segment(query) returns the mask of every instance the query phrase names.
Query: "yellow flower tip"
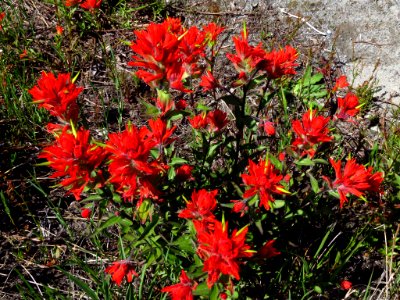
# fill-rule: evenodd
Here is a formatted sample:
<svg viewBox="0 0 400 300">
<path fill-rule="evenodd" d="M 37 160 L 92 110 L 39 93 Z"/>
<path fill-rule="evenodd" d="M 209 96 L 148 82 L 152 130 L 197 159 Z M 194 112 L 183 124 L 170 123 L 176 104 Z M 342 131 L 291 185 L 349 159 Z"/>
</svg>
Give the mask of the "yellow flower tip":
<svg viewBox="0 0 400 300">
<path fill-rule="evenodd" d="M 277 187 L 277 191 L 278 190 L 286 194 L 291 194 L 291 192 L 290 192 L 285 189 L 281 187 Z"/>
<path fill-rule="evenodd" d="M 254 250 L 248 249 L 250 250 L 246 250 L 243 252 L 248 253 L 258 253 L 256 252 L 258 251 Z"/>
<path fill-rule="evenodd" d="M 360 109 L 361 108 L 365 105 L 366 105 L 365 101 L 364 103 L 359 104 L 361 105 L 356 106 L 356 109 Z"/>
<path fill-rule="evenodd" d="M 73 77 L 71 81 L 73 82 L 71 83 L 75 83 L 75 82 L 77 79 L 79 75 L 79 71 L 75 76 L 76 77 Z"/>
<path fill-rule="evenodd" d="M 241 234 L 249 225 L 247 225 L 245 226 L 238 231 L 236 232 L 235 236 L 237 236 Z"/>
<path fill-rule="evenodd" d="M 188 32 L 188 30 L 186 30 L 182 35 L 178 37 L 179 42 Z"/>
</svg>

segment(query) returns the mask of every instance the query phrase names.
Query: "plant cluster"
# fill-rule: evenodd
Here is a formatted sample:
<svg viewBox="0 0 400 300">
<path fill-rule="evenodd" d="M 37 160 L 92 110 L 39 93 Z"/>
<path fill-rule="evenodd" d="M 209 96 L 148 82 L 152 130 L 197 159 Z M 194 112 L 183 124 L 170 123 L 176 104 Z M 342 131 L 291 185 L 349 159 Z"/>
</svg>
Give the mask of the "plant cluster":
<svg viewBox="0 0 400 300">
<path fill-rule="evenodd" d="M 76 73 L 73 51 L 74 29 L 84 37 L 92 34 L 105 55 L 114 55 L 100 35 L 102 22 L 113 24 L 104 12 L 114 12 L 111 1 L 68 0 L 57 6 L 59 12 L 65 13 L 67 24 L 57 25 L 54 31 L 54 49 L 66 64 L 66 70 L 57 72 L 48 67 L 25 92 L 32 101 L 28 109 L 36 111 L 42 122 L 50 120 L 44 128 L 52 141 L 41 147 L 39 166 L 48 166 L 52 171 L 51 177 L 75 202 L 98 250 L 93 252 L 100 264 L 100 273 L 81 261 L 79 265 L 92 281 L 87 284 L 64 269 L 71 265 L 61 266 L 60 271 L 78 286 L 92 299 L 151 299 L 155 298 L 190 299 L 306 299 L 314 297 L 337 298 L 353 293 L 366 296 L 368 288 L 359 286 L 376 278 L 381 269 L 368 274 L 364 254 L 380 252 L 393 260 L 397 232 L 391 241 L 393 254 L 382 248 L 383 241 L 376 237 L 376 229 L 394 219 L 392 202 L 400 187 L 399 180 L 396 136 L 386 132 L 384 156 L 377 146 L 364 146 L 370 134 L 365 125 L 371 104 L 367 86 L 355 87 L 329 63 L 319 69 L 305 62 L 303 54 L 290 45 L 274 49 L 262 42 L 255 43 L 244 23 L 241 33 L 228 40 L 226 29 L 212 21 L 202 26 L 185 27 L 179 18 L 170 17 L 159 23 L 152 22 L 134 31 L 134 39 L 127 43 L 131 51 L 129 65 L 133 76 L 126 81 L 136 82 L 144 89 L 138 111 L 131 111 L 129 120 L 118 119 L 119 130 L 107 124 L 103 127 L 86 119 L 90 114 L 82 104 L 89 86 L 78 83 L 82 73 Z M 117 89 L 124 85 L 111 59 L 105 62 L 110 69 Z M 20 53 L 20 61 L 29 60 L 33 51 Z M 54 207 L 61 221 L 61 209 Z M 0 26 L 5 14 L 0 12 Z M 69 42 L 68 51 L 62 48 Z M 1 191 L 2 203 L 6 201 Z"/>
</svg>

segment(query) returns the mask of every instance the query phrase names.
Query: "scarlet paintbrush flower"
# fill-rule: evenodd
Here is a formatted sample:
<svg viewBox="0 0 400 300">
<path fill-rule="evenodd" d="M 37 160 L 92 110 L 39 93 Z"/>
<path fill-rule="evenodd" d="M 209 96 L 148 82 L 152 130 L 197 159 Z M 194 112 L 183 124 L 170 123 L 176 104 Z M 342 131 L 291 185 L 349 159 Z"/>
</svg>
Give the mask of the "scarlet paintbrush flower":
<svg viewBox="0 0 400 300">
<path fill-rule="evenodd" d="M 133 265 L 130 261 L 124 260 L 120 260 L 122 261 L 117 261 L 115 262 L 110 266 L 105 269 L 105 272 L 111 274 L 112 276 L 111 278 L 113 282 L 114 282 L 118 285 L 121 285 L 123 278 L 126 277 L 127 282 L 132 282 L 133 278 L 133 276 L 138 276 L 133 267 Z"/>
<path fill-rule="evenodd" d="M 191 118 L 188 118 L 188 120 L 191 125 L 194 129 L 198 129 L 207 127 L 208 123 L 207 122 L 206 114 L 204 113 L 197 115 Z"/>
<path fill-rule="evenodd" d="M 65 0 L 65 6 L 69 7 L 78 5 L 78 4 L 82 3 L 83 0 Z"/>
<path fill-rule="evenodd" d="M 309 154 L 312 158 L 315 153 L 314 145 L 319 143 L 331 141 L 334 137 L 328 136 L 329 132 L 328 125 L 330 118 L 329 117 L 317 116 L 316 110 L 309 110 L 302 116 L 302 121 L 296 120 L 292 122 L 292 130 L 296 133 L 297 137 L 291 145 L 296 149 L 304 150 L 301 155 Z"/>
<path fill-rule="evenodd" d="M 57 35 L 62 35 L 62 34 L 64 30 L 64 28 L 62 26 L 58 25 L 56 25 L 56 31 Z"/>
<path fill-rule="evenodd" d="M 180 279 L 180 283 L 165 287 L 161 290 L 161 292 L 165 292 L 170 294 L 172 300 L 191 300 L 193 299 L 193 295 L 192 291 L 196 290 L 197 284 L 197 283 L 191 280 L 186 274 L 184 270 L 182 270 L 179 279 Z"/>
<path fill-rule="evenodd" d="M 205 34 L 205 39 L 208 44 L 212 46 L 216 41 L 217 38 L 224 29 L 224 28 L 219 26 L 212 22 L 203 27 L 203 30 Z"/>
<path fill-rule="evenodd" d="M 91 211 L 92 213 L 91 209 L 87 208 L 82 208 L 81 211 L 81 215 L 83 218 L 90 219 Z"/>
<path fill-rule="evenodd" d="M 372 167 L 365 168 L 363 165 L 357 164 L 354 158 L 347 161 L 343 171 L 343 173 L 341 169 L 341 160 L 336 162 L 330 157 L 330 162 L 334 168 L 336 175 L 336 180 L 332 183 L 327 177 L 323 177 L 328 183 L 331 188 L 337 190 L 339 194 L 340 200 L 340 208 L 343 208 L 344 203 L 348 202 L 347 194 L 352 194 L 358 197 L 364 196 L 365 192 L 380 192 L 380 185 L 383 180 L 383 173 L 381 172 L 372 173 L 373 171 Z"/>
<path fill-rule="evenodd" d="M 127 64 L 140 68 L 135 74 L 152 87 L 155 88 L 161 88 L 166 84 L 181 88 L 180 85 L 184 72 L 182 68 L 182 56 L 178 48 L 180 41 L 174 32 L 178 29 L 176 23 L 171 24 L 168 20 L 161 24 L 151 23 L 146 30 L 135 31 L 136 41 L 131 43 L 131 48 L 135 54 L 132 61 Z M 170 30 L 173 24 L 174 31 Z"/>
<path fill-rule="evenodd" d="M 260 123 L 260 127 L 262 127 L 265 133 L 269 136 L 274 136 L 276 131 L 275 130 L 275 123 L 270 121 L 264 121 Z"/>
<path fill-rule="evenodd" d="M 295 70 L 294 68 L 299 65 L 295 62 L 298 56 L 297 51 L 290 46 L 286 46 L 285 48 L 277 51 L 274 50 L 270 52 L 266 53 L 263 59 L 259 64 L 258 68 L 265 70 L 267 73 L 269 78 L 274 79 L 279 78 L 285 75 L 292 75 L 296 74 Z"/>
<path fill-rule="evenodd" d="M 176 126 L 170 127 L 172 128 L 167 128 L 167 123 L 160 119 L 156 119 L 158 120 L 149 120 L 149 128 L 150 126 L 149 137 L 152 139 L 156 142 L 156 145 L 162 145 L 164 146 L 169 144 L 173 142 L 174 140 L 171 136 L 174 132 L 176 128 Z"/>
<path fill-rule="evenodd" d="M 257 252 L 257 256 L 258 256 L 261 258 L 267 259 L 281 254 L 281 252 L 277 251 L 277 250 L 274 246 L 274 244 L 276 240 L 270 240 L 265 243 L 261 249 Z"/>
<path fill-rule="evenodd" d="M 248 210 L 249 209 L 247 205 L 247 200 L 233 200 L 229 201 L 234 203 L 232 210 L 232 211 L 236 213 L 240 213 L 240 217 L 243 217 L 244 215 Z"/>
<path fill-rule="evenodd" d="M 186 31 L 182 37 L 178 47 L 181 54 L 182 62 L 182 67 L 185 71 L 184 76 L 185 77 L 201 74 L 201 68 L 197 65 L 200 58 L 204 56 L 204 50 L 206 45 L 205 40 L 205 34 L 196 27 L 193 26 Z"/>
<path fill-rule="evenodd" d="M 191 199 L 192 201 L 187 203 L 187 208 L 182 210 L 177 217 L 189 219 L 207 220 L 211 220 L 215 218 L 213 214 L 214 209 L 216 208 L 217 202 L 215 198 L 219 190 L 208 191 L 204 189 L 198 191 L 194 190 L 192 193 Z"/>
<path fill-rule="evenodd" d="M 349 290 L 352 286 L 352 282 L 351 282 L 347 280 L 343 280 L 340 284 L 341 288 L 344 290 Z"/>
<path fill-rule="evenodd" d="M 204 262 L 203 270 L 208 272 L 207 284 L 209 288 L 218 281 L 218 279 L 221 274 L 230 275 L 239 280 L 240 278 L 239 272 L 240 258 L 245 257 L 250 257 L 254 254 L 249 245 L 245 244 L 246 236 L 248 230 L 247 226 L 238 231 L 235 229 L 232 233 L 230 238 L 228 234 L 228 224 L 217 221 L 214 221 L 214 230 L 205 230 L 201 222 L 194 222 L 195 227 L 197 232 L 198 246 L 197 252 L 199 256 Z"/>
<path fill-rule="evenodd" d="M 95 10 L 93 9 L 98 9 L 101 5 L 102 0 L 85 0 L 79 5 L 83 8 L 93 12 Z"/>
<path fill-rule="evenodd" d="M 218 109 L 215 110 L 207 113 L 207 119 L 208 123 L 210 126 L 211 130 L 218 131 L 222 130 L 228 123 L 229 121 L 225 112 Z"/>
<path fill-rule="evenodd" d="M 179 166 L 175 171 L 177 180 L 182 181 L 192 180 L 195 178 L 192 176 L 192 172 L 194 168 L 193 166 L 190 166 L 186 164 Z"/>
<path fill-rule="evenodd" d="M 337 97 L 338 103 L 338 110 L 335 116 L 337 118 L 345 121 L 350 119 L 356 115 L 360 110 L 360 105 L 358 97 L 352 93 L 347 93 L 345 97 L 343 98 Z"/>
<path fill-rule="evenodd" d="M 266 210 L 270 210 L 270 202 L 274 202 L 274 197 L 273 199 L 272 194 L 286 194 L 290 192 L 286 191 L 282 185 L 279 185 L 279 182 L 285 177 L 281 175 L 269 161 L 260 160 L 258 164 L 255 163 L 251 160 L 249 160 L 249 165 L 247 168 L 249 174 L 243 174 L 241 175 L 243 182 L 248 188 L 243 195 L 243 198 L 250 198 L 256 195 L 260 196 L 259 197 L 260 203 Z"/>
<path fill-rule="evenodd" d="M 146 180 L 147 176 L 152 176 L 158 173 L 160 171 L 154 165 L 148 162 L 150 151 L 157 143 L 150 136 L 149 130 L 145 127 L 139 129 L 133 125 L 127 125 L 125 131 L 118 133 L 111 133 L 105 149 L 110 153 L 110 160 L 111 162 L 108 169 L 111 176 L 110 182 L 116 185 L 118 192 L 122 193 L 123 198 L 131 201 L 138 192 L 138 187 L 140 184 L 140 180 Z M 146 189 L 142 181 L 141 188 Z M 145 184 L 150 184 L 147 180 Z M 149 187 L 148 185 L 146 191 Z"/>
<path fill-rule="evenodd" d="M 236 54 L 226 54 L 227 58 L 233 63 L 235 68 L 239 73 L 243 73 L 248 74 L 252 72 L 256 68 L 258 64 L 264 57 L 266 53 L 261 47 L 261 43 L 255 47 L 249 45 L 247 31 L 243 31 L 240 37 L 232 37 L 235 45 Z"/>
<path fill-rule="evenodd" d="M 36 103 L 50 112 L 50 114 L 68 122 L 71 120 L 76 121 L 78 117 L 79 108 L 76 102 L 78 95 L 82 92 L 83 88 L 78 87 L 70 80 L 70 74 L 59 74 L 57 78 L 51 73 L 47 73 L 43 71 L 41 77 L 38 81 L 37 85 L 28 91 L 33 96 L 33 103 Z"/>
<path fill-rule="evenodd" d="M 341 89 L 349 86 L 349 83 L 347 81 L 347 77 L 344 75 L 343 75 L 339 77 L 336 81 L 335 85 L 332 90 L 335 92 L 336 91 L 339 89 Z"/>
<path fill-rule="evenodd" d="M 79 200 L 82 192 L 89 183 L 96 184 L 98 179 L 96 172 L 92 174 L 101 164 L 105 158 L 106 154 L 103 149 L 89 142 L 90 134 L 88 130 L 81 129 L 76 132 L 76 136 L 68 131 L 68 126 L 66 126 L 60 135 L 56 136 L 56 140 L 54 145 L 45 148 L 39 157 L 47 159 L 51 166 L 56 172 L 50 176 L 53 178 L 63 177 L 67 177 L 59 183 L 66 188 L 75 196 L 76 200 Z"/>
<path fill-rule="evenodd" d="M 0 15 L 0 30 L 2 30 L 2 28 L 1 24 L 6 14 L 4 13 L 6 12 L 1 12 Z"/>
<path fill-rule="evenodd" d="M 201 77 L 201 81 L 199 85 L 202 87 L 204 92 L 216 89 L 219 85 L 218 81 L 215 79 L 211 72 L 207 70 L 205 74 Z"/>
</svg>

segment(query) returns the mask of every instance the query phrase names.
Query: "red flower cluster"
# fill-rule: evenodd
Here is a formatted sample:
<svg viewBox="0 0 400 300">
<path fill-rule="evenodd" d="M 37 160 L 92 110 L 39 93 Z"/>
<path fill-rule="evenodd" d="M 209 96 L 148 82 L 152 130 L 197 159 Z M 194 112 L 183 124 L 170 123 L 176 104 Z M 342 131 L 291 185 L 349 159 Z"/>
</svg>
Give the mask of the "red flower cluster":
<svg viewBox="0 0 400 300">
<path fill-rule="evenodd" d="M 280 78 L 286 75 L 292 75 L 296 74 L 296 73 L 294 68 L 299 65 L 295 62 L 298 57 L 298 55 L 296 50 L 290 46 L 286 46 L 285 48 L 277 51 L 275 50 L 266 53 L 261 64 L 260 68 L 266 71 L 269 78 L 274 79 Z"/>
<path fill-rule="evenodd" d="M 360 110 L 360 105 L 358 97 L 352 93 L 348 92 L 344 98 L 337 97 L 338 104 L 338 110 L 335 116 L 337 118 L 345 121 L 350 119 L 356 115 Z"/>
<path fill-rule="evenodd" d="M 347 80 L 347 77 L 344 75 L 343 75 L 338 78 L 337 79 L 335 85 L 332 90 L 335 92 L 336 91 L 340 89 L 342 89 L 349 86 L 349 84 Z"/>
<path fill-rule="evenodd" d="M 69 132 L 66 126 L 60 135 L 56 136 L 56 140 L 54 145 L 45 148 L 39 157 L 47 159 L 51 166 L 56 172 L 50 176 L 53 178 L 66 177 L 60 184 L 65 187 L 75 196 L 76 200 L 80 200 L 80 196 L 87 184 L 97 184 L 101 179 L 101 171 L 93 173 L 102 163 L 106 156 L 106 154 L 103 149 L 89 142 L 89 138 L 90 134 L 88 130 L 81 129 L 76 132 L 76 136 Z"/>
<path fill-rule="evenodd" d="M 271 241 L 267 241 L 263 246 L 257 253 L 257 254 L 260 258 L 267 259 L 281 254 L 281 252 L 277 251 L 277 250 L 274 246 L 274 244 L 276 240 L 269 240 Z"/>
<path fill-rule="evenodd" d="M 169 87 L 184 92 L 191 92 L 183 86 L 184 81 L 187 77 L 201 74 L 202 70 L 199 64 L 200 57 L 204 57 L 205 47 L 218 36 L 222 29 L 214 24 L 210 24 L 202 30 L 194 26 L 186 29 L 182 26 L 179 19 L 169 18 L 160 24 L 151 23 L 145 30 L 135 31 L 136 41 L 131 43 L 131 48 L 135 54 L 132 56 L 133 60 L 128 65 L 140 68 L 135 74 L 152 87 L 160 89 Z"/>
<path fill-rule="evenodd" d="M 256 195 L 260 196 L 259 197 L 260 203 L 266 210 L 270 210 L 270 206 L 269 202 L 274 202 L 274 197 L 273 199 L 272 194 L 284 194 L 289 192 L 285 190 L 283 186 L 278 183 L 285 177 L 278 172 L 273 165 L 267 160 L 260 160 L 258 164 L 255 163 L 250 159 L 248 169 L 249 174 L 243 174 L 241 175 L 243 182 L 248 188 L 243 195 L 243 198 L 250 198 Z"/>
<path fill-rule="evenodd" d="M 4 18 L 6 14 L 5 12 L 1 12 L 0 15 L 0 30 L 2 30 L 2 26 L 1 25 L 2 21 Z"/>
<path fill-rule="evenodd" d="M 240 231 L 234 230 L 229 238 L 228 234 L 228 224 L 217 221 L 214 221 L 213 231 L 206 227 L 205 227 L 203 222 L 197 221 L 193 221 L 197 232 L 197 237 L 199 245 L 197 252 L 200 257 L 204 262 L 203 270 L 208 272 L 207 284 L 209 288 L 218 281 L 220 274 L 230 275 L 234 277 L 238 280 L 240 279 L 239 272 L 239 267 L 240 263 L 239 258 L 252 256 L 254 251 L 250 250 L 250 246 L 245 243 L 248 227 L 242 228 Z"/>
<path fill-rule="evenodd" d="M 247 31 L 243 31 L 240 37 L 233 37 L 233 41 L 235 45 L 236 54 L 227 54 L 227 58 L 232 62 L 235 68 L 239 73 L 240 81 L 247 81 L 247 75 L 258 69 L 267 72 L 268 77 L 271 79 L 279 78 L 285 75 L 295 74 L 294 68 L 299 64 L 295 63 L 298 56 L 296 50 L 290 46 L 287 46 L 283 49 L 276 51 L 266 52 L 262 47 L 260 42 L 257 46 L 249 46 Z"/>
<path fill-rule="evenodd" d="M 383 180 L 383 173 L 381 172 L 372 173 L 373 171 L 372 167 L 365 168 L 363 165 L 357 164 L 354 158 L 347 161 L 343 171 L 343 173 L 341 169 L 341 160 L 335 162 L 331 157 L 330 162 L 334 168 L 336 175 L 336 180 L 332 183 L 327 177 L 323 177 L 328 183 L 330 187 L 337 190 L 339 194 L 340 200 L 340 209 L 348 201 L 347 194 L 352 194 L 357 197 L 361 197 L 367 192 L 380 192 L 380 185 Z"/>
<path fill-rule="evenodd" d="M 150 150 L 158 144 L 154 138 L 154 133 L 151 133 L 145 126 L 139 129 L 133 125 L 127 125 L 125 131 L 118 133 L 110 133 L 106 148 L 110 155 L 110 162 L 108 170 L 111 175 L 110 182 L 116 186 L 118 192 L 122 193 L 123 198 L 131 201 L 139 192 L 140 196 L 140 200 L 137 205 L 140 205 L 144 197 L 149 198 L 157 199 L 159 194 L 152 183 L 154 176 L 160 172 L 160 165 L 156 162 L 149 163 L 149 158 Z"/>
<path fill-rule="evenodd" d="M 213 214 L 214 209 L 216 208 L 217 202 L 215 198 L 219 190 L 214 190 L 209 192 L 204 189 L 197 191 L 193 190 L 191 198 L 192 201 L 187 203 L 187 208 L 181 211 L 178 216 L 182 218 L 191 219 L 204 220 L 211 221 L 215 219 L 215 217 Z"/>
<path fill-rule="evenodd" d="M 315 155 L 315 151 L 314 146 L 319 143 L 331 141 L 334 137 L 328 136 L 329 131 L 328 126 L 330 119 L 329 117 L 317 116 L 316 110 L 310 111 L 305 112 L 302 118 L 302 121 L 296 120 L 292 122 L 292 130 L 296 133 L 297 137 L 292 144 L 293 148 L 303 150 L 301 154 L 302 156 L 306 154 L 310 155 L 311 158 Z"/>
<path fill-rule="evenodd" d="M 99 8 L 101 5 L 102 0 L 66 0 L 65 2 L 65 6 L 69 7 L 78 5 L 78 3 L 81 7 L 90 11 L 92 11 L 95 9 Z"/>
<path fill-rule="evenodd" d="M 124 277 L 126 277 L 127 282 L 132 282 L 133 278 L 133 276 L 138 276 L 138 275 L 135 271 L 131 262 L 126 260 L 120 260 L 122 261 L 117 261 L 115 262 L 110 266 L 105 269 L 105 272 L 110 274 L 112 275 L 111 279 L 118 285 L 120 285 Z"/>
<path fill-rule="evenodd" d="M 227 115 L 224 111 L 217 109 L 216 110 L 208 112 L 207 114 L 203 113 L 199 115 L 197 115 L 191 118 L 189 118 L 189 121 L 193 128 L 198 129 L 202 128 L 206 128 L 208 124 L 210 126 L 210 130 L 215 131 L 219 131 L 223 129 L 228 123 L 229 121 L 227 117 Z"/>
<path fill-rule="evenodd" d="M 172 300 L 191 300 L 193 299 L 193 295 L 192 291 L 196 290 L 197 284 L 197 283 L 192 281 L 186 274 L 184 270 L 181 271 L 180 279 L 180 283 L 173 285 L 165 287 L 160 291 L 162 292 L 170 293 Z"/>
<path fill-rule="evenodd" d="M 59 74 L 57 78 L 51 73 L 47 73 L 43 71 L 41 77 L 38 81 L 38 84 L 28 91 L 33 96 L 33 102 L 39 104 L 39 107 L 42 107 L 49 111 L 51 115 L 55 116 L 64 121 L 68 122 L 72 120 L 74 122 L 77 120 L 79 112 L 79 108 L 76 102 L 78 95 L 82 92 L 83 88 L 77 88 L 70 78 L 70 74 Z"/>
</svg>

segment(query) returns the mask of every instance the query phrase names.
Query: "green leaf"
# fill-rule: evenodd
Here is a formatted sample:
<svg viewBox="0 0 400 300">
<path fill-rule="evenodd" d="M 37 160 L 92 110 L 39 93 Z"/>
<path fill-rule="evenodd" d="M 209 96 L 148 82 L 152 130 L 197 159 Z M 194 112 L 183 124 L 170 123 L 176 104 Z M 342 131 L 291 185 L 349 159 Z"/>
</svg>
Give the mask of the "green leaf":
<svg viewBox="0 0 400 300">
<path fill-rule="evenodd" d="M 152 222 L 146 227 L 141 235 L 138 240 L 139 241 L 143 239 L 148 236 L 151 231 L 158 225 L 159 217 L 158 215 L 154 215 L 153 218 Z"/>
<path fill-rule="evenodd" d="M 94 234 L 95 235 L 99 234 L 99 233 L 105 229 L 121 222 L 122 218 L 119 216 L 113 216 L 99 226 L 96 230 Z"/>
<path fill-rule="evenodd" d="M 99 300 L 99 298 L 94 290 L 90 288 L 87 284 L 80 279 L 76 277 L 70 273 L 58 267 L 56 268 L 61 271 L 63 273 L 72 281 L 86 293 L 86 295 L 92 299 Z"/>
<path fill-rule="evenodd" d="M 308 173 L 309 179 L 310 177 L 310 181 L 312 188 L 313 192 L 316 194 L 320 192 L 320 188 L 319 187 L 318 182 L 312 174 Z"/>
<path fill-rule="evenodd" d="M 274 209 L 278 209 L 284 207 L 285 205 L 285 201 L 283 200 L 276 200 L 272 202 L 270 202 L 270 206 Z"/>
<path fill-rule="evenodd" d="M 177 157 L 173 157 L 171 160 L 172 161 L 168 164 L 171 166 L 186 164 L 188 163 L 186 159 L 181 158 Z"/>
<path fill-rule="evenodd" d="M 196 289 L 193 293 L 195 296 L 208 296 L 209 294 L 209 289 L 206 283 L 207 282 L 203 282 L 199 284 Z"/>
<path fill-rule="evenodd" d="M 296 165 L 303 166 L 313 166 L 315 165 L 314 161 L 309 158 L 305 158 L 305 159 L 300 160 L 297 162 L 295 162 Z"/>
<path fill-rule="evenodd" d="M 12 224 L 15 225 L 13 218 L 12 218 L 10 210 L 7 204 L 7 200 L 4 195 L 2 190 L 1 192 L 0 190 L 0 197 L 1 199 L 6 213 L 10 219 Z"/>
</svg>

